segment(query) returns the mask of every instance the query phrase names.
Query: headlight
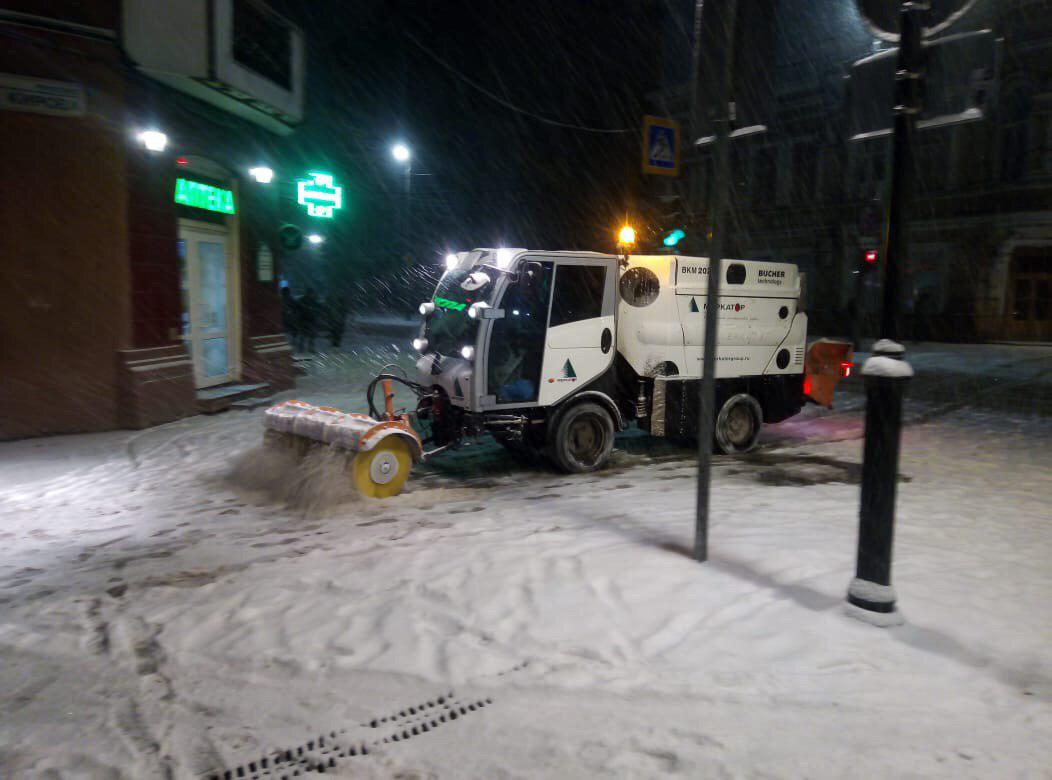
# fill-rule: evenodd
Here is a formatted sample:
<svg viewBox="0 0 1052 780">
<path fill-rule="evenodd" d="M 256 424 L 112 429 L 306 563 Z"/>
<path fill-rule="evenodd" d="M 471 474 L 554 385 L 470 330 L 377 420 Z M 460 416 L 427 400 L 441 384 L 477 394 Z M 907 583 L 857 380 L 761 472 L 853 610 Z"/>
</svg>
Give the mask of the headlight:
<svg viewBox="0 0 1052 780">
<path fill-rule="evenodd" d="M 474 356 L 475 350 L 473 346 L 465 346 L 461 348 L 460 353 L 463 358 L 467 360 L 471 360 Z"/>
<path fill-rule="evenodd" d="M 412 345 L 415 350 L 422 353 L 427 349 L 429 341 L 425 338 L 413 338 Z"/>
<path fill-rule="evenodd" d="M 435 310 L 435 305 L 432 301 L 428 301 L 420 304 L 419 309 L 419 313 L 423 316 L 427 316 Z"/>
</svg>

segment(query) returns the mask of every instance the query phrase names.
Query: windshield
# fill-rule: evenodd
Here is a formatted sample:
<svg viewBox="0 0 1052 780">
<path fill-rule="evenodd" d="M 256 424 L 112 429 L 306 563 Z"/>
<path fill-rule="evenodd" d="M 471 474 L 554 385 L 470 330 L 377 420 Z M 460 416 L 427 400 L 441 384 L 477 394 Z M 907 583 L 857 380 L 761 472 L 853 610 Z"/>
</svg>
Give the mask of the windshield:
<svg viewBox="0 0 1052 780">
<path fill-rule="evenodd" d="M 496 277 L 494 270 L 476 266 L 471 269 L 455 269 L 446 273 L 439 282 L 434 295 L 435 311 L 428 317 L 425 333 L 430 350 L 445 355 L 457 355 L 463 346 L 474 344 L 477 325 L 477 321 L 468 316 L 468 310 L 473 303 L 490 300 Z"/>
</svg>

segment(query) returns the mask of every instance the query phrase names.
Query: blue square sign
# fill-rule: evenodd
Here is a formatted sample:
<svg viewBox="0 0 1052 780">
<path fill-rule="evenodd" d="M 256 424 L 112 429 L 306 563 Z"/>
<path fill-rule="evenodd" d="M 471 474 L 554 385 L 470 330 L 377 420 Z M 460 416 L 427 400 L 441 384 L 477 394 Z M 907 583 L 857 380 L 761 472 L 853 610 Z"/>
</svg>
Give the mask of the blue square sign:
<svg viewBox="0 0 1052 780">
<path fill-rule="evenodd" d="M 643 173 L 674 176 L 678 175 L 680 153 L 679 149 L 680 135 L 678 122 L 658 117 L 648 116 L 644 118 L 643 137 Z"/>
</svg>

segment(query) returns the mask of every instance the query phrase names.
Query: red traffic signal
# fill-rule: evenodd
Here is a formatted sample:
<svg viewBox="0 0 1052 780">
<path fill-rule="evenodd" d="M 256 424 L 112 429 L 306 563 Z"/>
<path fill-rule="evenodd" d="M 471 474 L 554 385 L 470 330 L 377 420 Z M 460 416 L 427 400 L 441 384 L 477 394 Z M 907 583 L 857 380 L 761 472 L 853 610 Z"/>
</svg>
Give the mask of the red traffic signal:
<svg viewBox="0 0 1052 780">
<path fill-rule="evenodd" d="M 876 264 L 879 258 L 879 252 L 876 250 L 867 250 L 864 254 L 864 260 L 867 265 L 872 265 Z"/>
</svg>

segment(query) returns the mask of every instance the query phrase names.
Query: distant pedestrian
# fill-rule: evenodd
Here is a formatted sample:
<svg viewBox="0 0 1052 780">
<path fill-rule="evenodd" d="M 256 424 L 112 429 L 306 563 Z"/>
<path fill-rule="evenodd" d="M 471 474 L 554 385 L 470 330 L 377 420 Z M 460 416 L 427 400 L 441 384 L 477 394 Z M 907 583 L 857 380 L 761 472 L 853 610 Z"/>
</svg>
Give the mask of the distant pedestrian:
<svg viewBox="0 0 1052 780">
<path fill-rule="evenodd" d="M 326 320 L 326 327 L 333 347 L 339 348 L 341 344 L 347 316 L 347 307 L 345 295 L 337 294 L 327 300 L 325 308 Z"/>
<path fill-rule="evenodd" d="M 284 325 L 284 329 L 294 346 L 297 344 L 298 332 L 297 314 L 298 304 L 291 292 L 289 286 L 283 286 L 280 291 L 281 299 L 282 320 Z"/>
<path fill-rule="evenodd" d="M 313 289 L 308 287 L 306 292 L 297 302 L 297 323 L 298 339 L 297 350 L 303 352 L 315 352 L 315 338 L 320 319 L 321 311 L 320 303 Z"/>
</svg>

